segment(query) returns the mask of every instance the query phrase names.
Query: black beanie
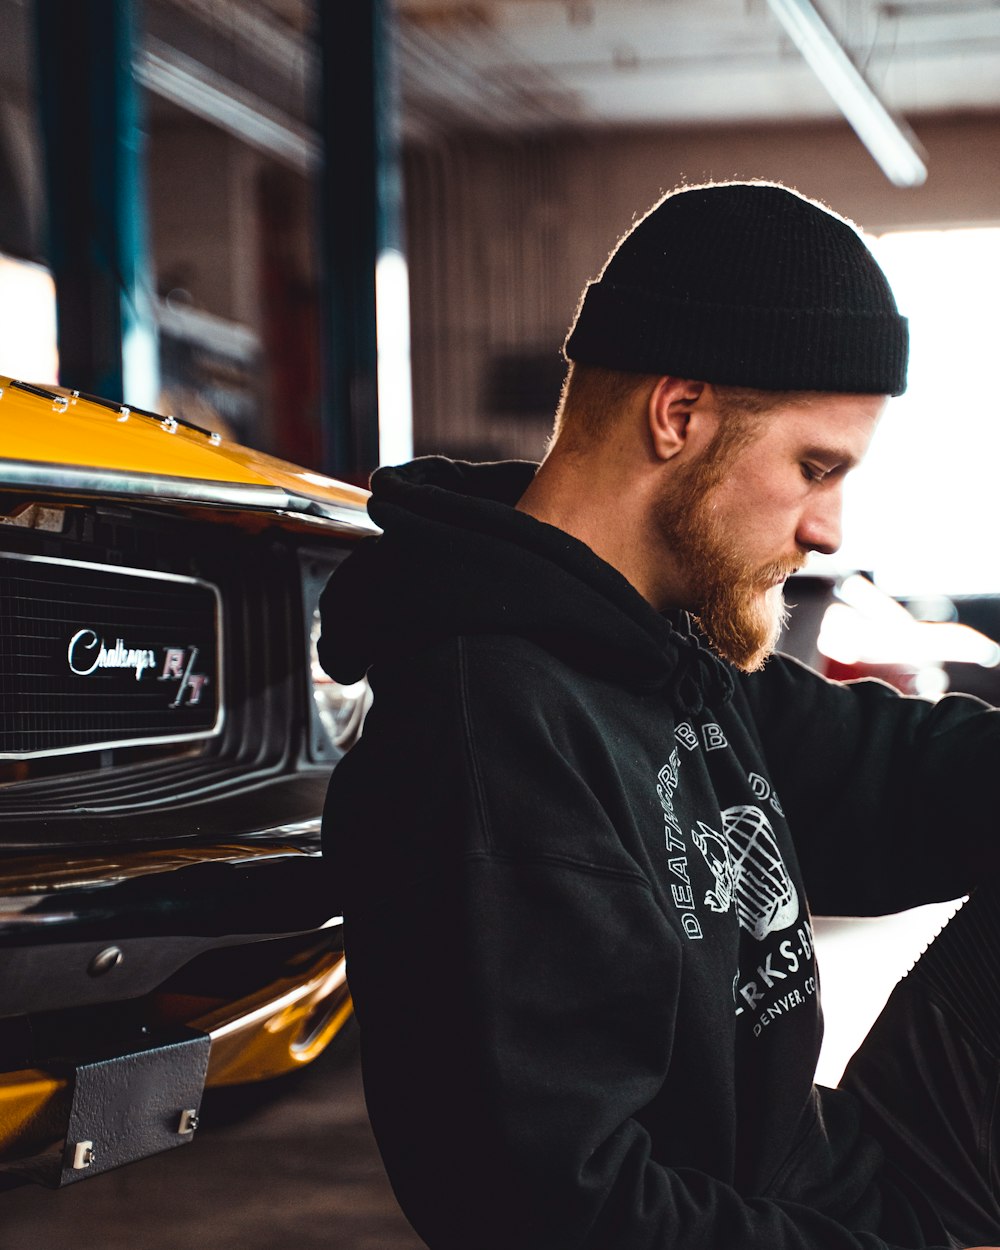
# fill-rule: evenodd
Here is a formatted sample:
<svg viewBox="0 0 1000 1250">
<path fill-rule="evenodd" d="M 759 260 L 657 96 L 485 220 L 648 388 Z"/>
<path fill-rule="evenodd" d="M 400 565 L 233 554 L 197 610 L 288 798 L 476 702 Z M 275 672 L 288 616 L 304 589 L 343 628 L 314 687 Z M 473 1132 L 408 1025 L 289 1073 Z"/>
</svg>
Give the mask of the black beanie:
<svg viewBox="0 0 1000 1250">
<path fill-rule="evenodd" d="M 770 390 L 802 390 L 899 395 L 905 390 L 908 349 L 907 321 L 899 314 L 888 281 L 854 227 L 836 215 L 784 187 L 762 183 L 723 183 L 676 189 L 664 197 L 618 244 L 597 281 L 588 284 L 563 352 L 568 360 L 629 372 L 664 374 L 716 383 Z"/>
</svg>

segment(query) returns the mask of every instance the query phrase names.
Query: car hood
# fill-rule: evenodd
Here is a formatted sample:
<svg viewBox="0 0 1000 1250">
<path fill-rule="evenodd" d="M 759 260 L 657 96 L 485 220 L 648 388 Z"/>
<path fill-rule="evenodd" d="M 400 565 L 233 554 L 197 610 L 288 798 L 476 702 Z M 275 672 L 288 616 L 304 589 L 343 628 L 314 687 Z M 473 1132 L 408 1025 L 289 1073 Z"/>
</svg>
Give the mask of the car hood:
<svg viewBox="0 0 1000 1250">
<path fill-rule="evenodd" d="M 198 501 L 348 515 L 363 528 L 372 528 L 364 511 L 366 491 L 230 441 L 184 421 L 88 397 L 60 388 L 39 389 L 0 375 L 0 476 L 9 483 L 69 488 L 103 494 L 147 494 Z"/>
</svg>

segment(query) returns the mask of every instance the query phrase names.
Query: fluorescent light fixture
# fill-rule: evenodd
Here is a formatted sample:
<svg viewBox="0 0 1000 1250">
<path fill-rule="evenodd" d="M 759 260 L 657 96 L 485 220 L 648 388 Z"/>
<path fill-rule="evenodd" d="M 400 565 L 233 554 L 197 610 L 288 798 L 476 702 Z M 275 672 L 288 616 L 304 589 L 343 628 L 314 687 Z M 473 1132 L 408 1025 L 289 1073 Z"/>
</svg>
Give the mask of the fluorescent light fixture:
<svg viewBox="0 0 1000 1250">
<path fill-rule="evenodd" d="M 317 167 L 320 159 L 318 138 L 313 133 L 258 97 L 153 36 L 148 36 L 133 65 L 137 81 L 154 94 L 226 131 L 256 149 L 274 157 L 300 172 L 309 173 Z"/>
<path fill-rule="evenodd" d="M 768 0 L 769 6 L 818 78 L 879 166 L 894 185 L 905 187 L 920 186 L 926 181 L 927 171 L 918 142 L 904 122 L 893 116 L 842 47 L 811 0 Z"/>
</svg>

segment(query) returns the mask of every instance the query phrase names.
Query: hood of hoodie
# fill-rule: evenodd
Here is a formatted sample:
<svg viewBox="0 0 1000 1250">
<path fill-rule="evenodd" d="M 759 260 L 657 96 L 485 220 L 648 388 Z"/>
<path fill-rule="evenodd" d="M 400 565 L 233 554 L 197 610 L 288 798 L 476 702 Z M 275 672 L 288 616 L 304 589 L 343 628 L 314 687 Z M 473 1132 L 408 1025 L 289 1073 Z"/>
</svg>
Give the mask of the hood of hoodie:
<svg viewBox="0 0 1000 1250">
<path fill-rule="evenodd" d="M 538 467 L 525 462 L 473 464 L 429 456 L 399 467 L 379 469 L 373 476 L 369 513 L 382 530 L 380 537 L 365 540 L 333 575 L 321 601 L 323 628 L 319 648 L 321 664 L 334 679 L 347 684 L 361 679 L 372 665 L 397 660 L 451 636 L 512 634 L 529 639 L 576 668 L 639 690 L 671 685 L 684 706 L 696 710 L 709 690 L 726 699 L 733 689 L 729 668 L 702 644 L 684 611 L 659 614 L 618 571 L 570 534 L 514 509 Z"/>
</svg>

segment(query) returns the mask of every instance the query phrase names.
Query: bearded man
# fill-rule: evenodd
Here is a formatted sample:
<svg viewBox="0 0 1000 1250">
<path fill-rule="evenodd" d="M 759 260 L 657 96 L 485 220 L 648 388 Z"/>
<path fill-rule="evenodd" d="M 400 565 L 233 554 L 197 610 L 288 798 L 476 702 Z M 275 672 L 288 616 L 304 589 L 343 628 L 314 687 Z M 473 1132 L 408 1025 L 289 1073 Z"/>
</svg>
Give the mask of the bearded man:
<svg viewBox="0 0 1000 1250">
<path fill-rule="evenodd" d="M 811 552 L 837 550 L 844 476 L 862 459 L 887 398 L 904 389 L 908 334 L 886 280 L 854 227 L 817 204 L 776 185 L 731 183 L 681 189 L 667 196 L 624 238 L 583 298 L 564 351 L 571 364 L 549 453 L 542 464 L 460 464 L 433 457 L 374 475 L 370 513 L 383 529 L 333 576 L 320 655 L 332 676 L 347 683 L 369 674 L 376 698 L 362 740 L 334 771 L 325 823 L 325 853 L 342 899 L 369 1114 L 402 1209 L 432 1250 L 858 1250 L 979 1244 L 1000 1240 L 994 1118 L 1000 1014 L 997 891 L 984 885 L 900 986 L 837 1091 L 812 1084 L 822 1031 L 810 912 L 870 915 L 967 894 L 995 871 L 997 715 L 973 699 L 909 700 L 877 682 L 836 685 L 773 651 L 783 616 L 782 585 Z"/>
</svg>

